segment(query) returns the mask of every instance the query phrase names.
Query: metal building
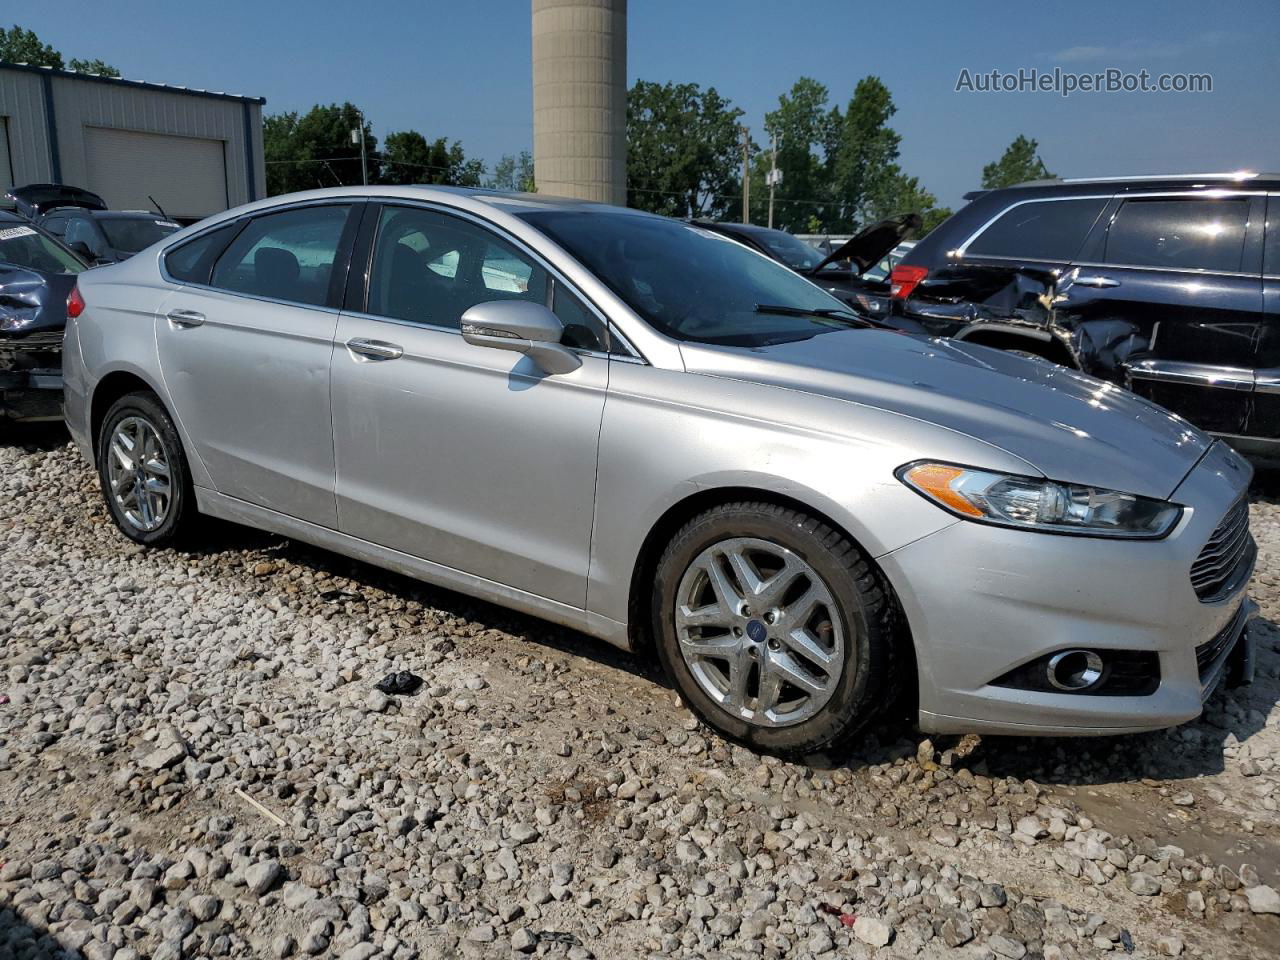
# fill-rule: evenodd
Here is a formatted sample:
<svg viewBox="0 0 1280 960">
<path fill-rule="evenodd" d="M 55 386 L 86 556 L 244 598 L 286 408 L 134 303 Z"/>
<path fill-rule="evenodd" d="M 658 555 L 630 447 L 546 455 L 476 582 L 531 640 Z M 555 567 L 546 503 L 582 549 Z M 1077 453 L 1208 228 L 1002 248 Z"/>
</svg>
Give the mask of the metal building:
<svg viewBox="0 0 1280 960">
<path fill-rule="evenodd" d="M 0 192 L 29 183 L 61 183 L 82 187 L 100 195 L 113 209 L 152 209 L 152 197 L 171 218 L 195 219 L 265 196 L 262 132 L 263 99 L 21 65 L 0 64 Z"/>
<path fill-rule="evenodd" d="M 533 117 L 535 178 L 539 192 L 625 205 L 626 199 L 626 0 L 532 0 Z"/>
</svg>

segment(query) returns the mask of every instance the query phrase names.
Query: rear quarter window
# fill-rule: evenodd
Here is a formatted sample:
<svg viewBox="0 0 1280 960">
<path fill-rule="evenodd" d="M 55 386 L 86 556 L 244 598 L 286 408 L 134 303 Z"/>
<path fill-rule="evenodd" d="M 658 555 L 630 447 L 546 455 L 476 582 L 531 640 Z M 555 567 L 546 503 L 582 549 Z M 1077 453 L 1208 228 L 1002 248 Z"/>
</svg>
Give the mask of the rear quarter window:
<svg viewBox="0 0 1280 960">
<path fill-rule="evenodd" d="M 208 284 L 213 262 L 242 226 L 242 222 L 232 222 L 174 247 L 165 254 L 165 269 L 174 280 L 189 283 Z"/>
<path fill-rule="evenodd" d="M 1016 204 L 1004 212 L 969 242 L 965 249 L 966 255 L 1015 259 L 1026 259 L 1068 262 L 1075 256 L 1107 202 L 1107 198 L 1081 198 L 1073 199 L 1030 201 Z"/>
<path fill-rule="evenodd" d="M 1108 231 L 1104 259 L 1108 264 L 1219 272 L 1240 271 L 1250 203 L 1246 198 L 1192 198 L 1187 199 L 1136 199 L 1126 201 L 1115 216 Z"/>
</svg>

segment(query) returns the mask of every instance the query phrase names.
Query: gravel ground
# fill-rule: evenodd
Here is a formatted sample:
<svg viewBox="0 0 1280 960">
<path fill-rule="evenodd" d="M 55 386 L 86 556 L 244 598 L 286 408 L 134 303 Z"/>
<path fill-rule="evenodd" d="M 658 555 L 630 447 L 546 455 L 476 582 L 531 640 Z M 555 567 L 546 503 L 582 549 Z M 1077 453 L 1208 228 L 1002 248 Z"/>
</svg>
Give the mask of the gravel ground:
<svg viewBox="0 0 1280 960">
<path fill-rule="evenodd" d="M 115 533 L 99 503 L 95 479 L 57 430 L 8 431 L 0 447 L 0 958 L 341 957 L 907 957 L 1280 956 L 1280 504 L 1263 485 L 1252 508 L 1261 557 L 1253 595 L 1262 603 L 1260 677 L 1251 688 L 1215 694 L 1201 720 L 1166 733 L 1101 740 L 925 739 L 903 727 L 881 727 L 840 764 L 795 765 L 753 755 L 700 729 L 651 665 L 559 628 L 277 538 L 217 524 L 195 552 L 143 552 Z M 413 669 L 427 680 L 414 697 L 385 697 L 372 685 L 393 668 Z"/>
</svg>

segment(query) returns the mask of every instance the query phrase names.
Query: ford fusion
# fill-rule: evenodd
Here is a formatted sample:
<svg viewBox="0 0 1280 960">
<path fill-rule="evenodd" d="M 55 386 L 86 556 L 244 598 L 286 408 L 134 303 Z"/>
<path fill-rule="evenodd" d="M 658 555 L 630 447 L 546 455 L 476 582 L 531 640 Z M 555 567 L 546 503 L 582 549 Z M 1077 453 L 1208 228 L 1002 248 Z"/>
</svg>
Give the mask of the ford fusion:
<svg viewBox="0 0 1280 960">
<path fill-rule="evenodd" d="M 721 733 L 761 750 L 801 756 L 847 741 L 882 708 L 908 703 L 925 731 L 1097 735 L 1167 727 L 1195 717 L 1218 682 L 1249 678 L 1252 604 L 1244 594 L 1256 555 L 1248 524 L 1249 467 L 1228 447 L 1125 389 L 1040 360 L 870 327 L 809 281 L 748 247 L 693 225 L 621 208 L 536 196 L 418 187 L 343 188 L 274 198 L 207 219 L 124 262 L 81 274 L 69 300 L 64 369 L 68 427 L 99 473 L 106 507 L 126 538 L 161 547 L 189 533 L 198 513 L 262 528 L 540 616 L 620 646 L 656 654 L 691 710 Z"/>
</svg>

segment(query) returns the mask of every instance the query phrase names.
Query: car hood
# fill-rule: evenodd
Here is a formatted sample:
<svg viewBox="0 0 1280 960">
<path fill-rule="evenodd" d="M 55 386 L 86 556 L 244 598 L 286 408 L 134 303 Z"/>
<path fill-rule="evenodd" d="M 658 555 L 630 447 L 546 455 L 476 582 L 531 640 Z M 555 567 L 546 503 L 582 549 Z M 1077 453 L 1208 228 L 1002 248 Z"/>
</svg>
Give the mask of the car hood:
<svg viewBox="0 0 1280 960">
<path fill-rule="evenodd" d="M 77 279 L 75 274 L 50 273 L 0 262 L 0 316 L 16 317 L 19 323 L 13 330 L 0 328 L 0 339 L 11 340 L 20 339 L 31 333 L 64 328 L 66 320 L 66 301 Z"/>
<path fill-rule="evenodd" d="M 808 275 L 816 277 L 828 264 L 849 259 L 853 265 L 851 275 L 858 276 L 880 261 L 911 233 L 919 229 L 923 219 L 915 212 L 877 222 L 864 229 L 831 253 L 812 270 L 806 271 Z"/>
<path fill-rule="evenodd" d="M 1067 368 L 981 346 L 875 330 L 851 330 L 825 333 L 807 340 L 755 348 L 681 344 L 687 371 L 763 383 L 884 409 L 956 431 L 1001 448 L 1050 478 L 1166 499 L 1212 444 L 1210 437 L 1169 412 L 1117 386 Z"/>
</svg>

